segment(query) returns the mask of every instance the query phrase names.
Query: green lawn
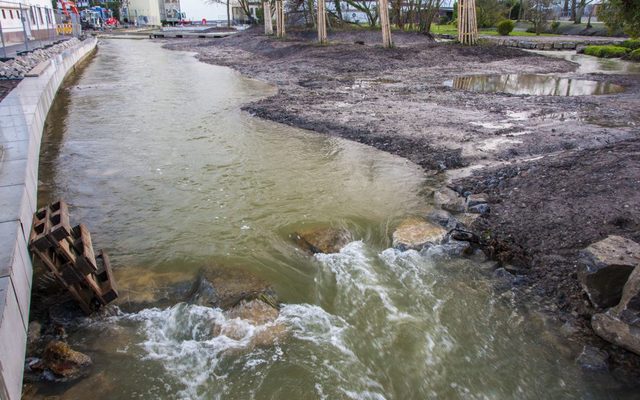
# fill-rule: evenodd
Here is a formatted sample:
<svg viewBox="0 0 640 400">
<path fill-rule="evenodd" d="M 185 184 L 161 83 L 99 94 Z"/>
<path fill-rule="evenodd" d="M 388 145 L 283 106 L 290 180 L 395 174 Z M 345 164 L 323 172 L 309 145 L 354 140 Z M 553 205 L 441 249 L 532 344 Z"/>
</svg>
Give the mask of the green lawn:
<svg viewBox="0 0 640 400">
<path fill-rule="evenodd" d="M 431 28 L 431 32 L 435 34 L 457 35 L 457 27 L 454 25 L 442 25 L 432 24 Z M 499 35 L 495 29 L 496 28 L 491 28 L 487 29 L 480 29 L 478 34 L 483 35 L 497 36 Z M 508 36 L 536 36 L 536 33 L 531 33 L 524 31 L 519 31 L 513 30 Z M 544 33 L 540 36 L 558 36 L 553 34 L 546 34 Z"/>
</svg>

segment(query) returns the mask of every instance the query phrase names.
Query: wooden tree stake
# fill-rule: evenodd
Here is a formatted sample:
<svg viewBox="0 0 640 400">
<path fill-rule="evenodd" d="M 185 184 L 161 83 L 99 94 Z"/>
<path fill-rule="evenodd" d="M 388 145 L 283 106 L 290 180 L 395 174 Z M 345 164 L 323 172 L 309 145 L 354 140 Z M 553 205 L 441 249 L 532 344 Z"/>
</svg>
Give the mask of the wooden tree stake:
<svg viewBox="0 0 640 400">
<path fill-rule="evenodd" d="M 458 41 L 463 44 L 470 45 L 476 45 L 478 38 L 476 7 L 475 0 L 459 0 L 458 5 Z"/>
<path fill-rule="evenodd" d="M 393 46 L 391 35 L 389 18 L 388 9 L 388 0 L 379 0 L 379 14 L 380 22 L 382 33 L 383 45 L 385 48 L 389 48 Z"/>
<path fill-rule="evenodd" d="M 327 44 L 328 40 L 327 39 L 327 34 L 326 11 L 326 5 L 325 0 L 317 0 L 317 22 L 318 36 L 318 40 L 320 44 Z"/>
<path fill-rule="evenodd" d="M 268 0 L 263 3 L 264 17 L 265 36 L 266 35 L 273 35 L 273 29 L 272 18 L 270 2 Z"/>
</svg>

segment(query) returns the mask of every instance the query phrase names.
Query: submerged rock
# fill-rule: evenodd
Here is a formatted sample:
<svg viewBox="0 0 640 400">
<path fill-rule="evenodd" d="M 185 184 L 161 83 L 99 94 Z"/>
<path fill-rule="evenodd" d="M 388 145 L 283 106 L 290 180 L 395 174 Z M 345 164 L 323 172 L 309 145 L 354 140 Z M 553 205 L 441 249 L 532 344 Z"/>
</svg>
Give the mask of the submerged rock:
<svg viewBox="0 0 640 400">
<path fill-rule="evenodd" d="M 605 239 L 591 245 L 582 251 L 582 270 L 580 274 L 580 281 L 584 290 L 595 307 L 604 308 L 615 306 L 621 300 L 623 288 L 635 266 L 640 264 L 640 245 L 628 239 L 618 236 L 610 236 Z"/>
<path fill-rule="evenodd" d="M 441 226 L 449 229 L 450 222 L 454 219 L 450 213 L 444 210 L 432 210 L 427 216 L 428 220 Z M 453 221 L 453 222 L 455 226 L 455 221 Z"/>
<path fill-rule="evenodd" d="M 90 357 L 80 352 L 71 349 L 68 344 L 60 341 L 50 341 L 45 348 L 41 362 L 41 369 L 49 371 L 54 374 L 56 381 L 69 381 L 79 378 L 88 374 L 88 367 L 92 366 L 92 361 Z"/>
<path fill-rule="evenodd" d="M 119 298 L 116 303 L 125 311 L 134 312 L 145 308 L 154 307 L 168 307 L 185 300 L 193 286 L 194 278 L 194 272 L 188 272 L 177 271 L 167 272 L 160 272 L 145 268 L 139 267 L 131 267 L 114 270 L 119 288 Z"/>
<path fill-rule="evenodd" d="M 581 354 L 577 357 L 576 361 L 583 369 L 593 371 L 600 371 L 604 372 L 608 371 L 608 365 L 607 361 L 609 357 L 607 353 L 594 347 L 590 346 L 584 346 Z"/>
<path fill-rule="evenodd" d="M 194 282 L 189 296 L 187 300 L 192 303 L 204 306 L 213 307 L 217 307 L 226 310 L 237 305 L 242 301 L 248 301 L 256 299 L 261 299 L 274 306 L 277 302 L 275 292 L 269 283 L 249 272 L 239 268 L 223 267 L 208 267 L 203 269 Z"/>
<path fill-rule="evenodd" d="M 408 250 L 410 249 L 419 250 L 429 245 L 437 245 L 442 243 L 447 234 L 447 230 L 440 226 L 416 217 L 404 219 L 397 227 L 393 234 L 393 247 L 403 250 Z"/>
<path fill-rule="evenodd" d="M 318 253 L 337 253 L 352 240 L 350 232 L 344 229 L 329 227 L 323 227 L 319 228 L 314 228 L 296 231 L 293 235 L 293 238 L 298 246 L 307 251 L 313 254 Z"/>
<path fill-rule="evenodd" d="M 278 308 L 259 299 L 252 300 L 244 300 L 224 312 L 224 314 L 227 319 L 223 324 L 214 324 L 211 328 L 211 335 L 215 337 L 221 335 L 233 340 L 239 341 L 248 340 L 248 348 L 252 348 L 256 346 L 270 346 L 280 339 L 284 337 L 287 331 L 286 326 L 282 323 L 278 322 L 277 319 L 280 313 Z M 246 347 L 226 350 L 230 352 L 245 351 Z"/>
</svg>

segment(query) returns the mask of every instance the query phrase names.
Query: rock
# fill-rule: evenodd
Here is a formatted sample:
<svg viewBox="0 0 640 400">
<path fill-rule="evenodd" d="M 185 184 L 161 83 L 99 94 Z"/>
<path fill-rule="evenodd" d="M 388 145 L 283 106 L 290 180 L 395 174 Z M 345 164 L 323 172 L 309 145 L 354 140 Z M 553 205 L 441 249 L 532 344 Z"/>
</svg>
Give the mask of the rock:
<svg viewBox="0 0 640 400">
<path fill-rule="evenodd" d="M 436 225 L 417 217 L 404 219 L 397 227 L 393 234 L 393 247 L 397 248 L 404 251 L 410 249 L 419 250 L 429 245 L 437 245 L 442 243 L 448 231 L 440 226 Z"/>
<path fill-rule="evenodd" d="M 251 340 L 252 345 L 257 346 L 268 346 L 272 344 L 286 333 L 286 325 L 276 322 L 279 315 L 279 310 L 271 305 L 259 300 L 252 300 L 250 301 L 243 301 L 232 308 L 225 312 L 228 319 L 240 319 L 248 322 L 257 328 L 257 331 Z M 230 323 L 221 328 L 219 333 L 236 340 L 241 339 L 246 333 L 246 327 L 237 325 Z"/>
<path fill-rule="evenodd" d="M 248 301 L 256 299 L 261 299 L 266 302 L 273 305 L 277 304 L 276 296 L 275 292 L 269 283 L 251 273 L 239 268 L 221 267 L 208 267 L 203 269 L 193 284 L 188 301 L 192 303 L 210 307 L 217 307 L 226 310 L 231 308 L 243 301 Z"/>
<path fill-rule="evenodd" d="M 494 289 L 499 292 L 507 291 L 513 286 L 516 281 L 516 277 L 503 268 L 497 268 L 493 273 L 493 277 L 495 281 L 494 284 Z"/>
<path fill-rule="evenodd" d="M 592 371 L 600 371 L 604 372 L 608 371 L 608 365 L 607 361 L 609 357 L 607 353 L 594 347 L 585 345 L 580 355 L 576 358 L 576 362 L 584 369 Z"/>
<path fill-rule="evenodd" d="M 468 208 L 468 212 L 474 214 L 485 214 L 489 213 L 491 207 L 487 204 L 478 204 L 471 206 Z"/>
<path fill-rule="evenodd" d="M 427 215 L 427 219 L 432 222 L 441 226 L 447 228 L 450 222 L 453 217 L 450 213 L 444 210 L 433 210 Z"/>
<path fill-rule="evenodd" d="M 637 354 L 640 355 L 640 329 L 636 326 L 630 325 L 620 320 L 613 310 L 610 310 L 605 313 L 593 314 L 591 324 L 596 334 L 607 341 L 613 343 Z"/>
<path fill-rule="evenodd" d="M 623 322 L 640 328 L 640 267 L 636 266 L 625 284 L 620 302 L 615 308 L 614 310 Z"/>
<path fill-rule="evenodd" d="M 115 270 L 116 281 L 118 282 L 119 298 L 117 301 L 118 306 L 125 311 L 130 312 L 135 312 L 145 308 L 154 307 L 168 307 L 186 299 L 190 294 L 194 284 L 194 272 L 177 271 L 167 272 L 159 272 L 152 269 L 140 267 L 130 267 L 128 268 L 120 268 Z"/>
<path fill-rule="evenodd" d="M 592 318 L 592 327 L 599 336 L 608 341 L 640 355 L 640 267 L 636 267 L 633 271 L 624 287 L 620 303 L 615 307 L 602 314 L 595 314 Z"/>
<path fill-rule="evenodd" d="M 472 207 L 474 206 L 488 203 L 488 197 L 485 193 L 481 193 L 479 194 L 472 194 L 467 197 L 467 207 Z"/>
<path fill-rule="evenodd" d="M 57 381 L 67 381 L 76 379 L 85 375 L 88 373 L 88 367 L 92 366 L 92 361 L 90 357 L 77 351 L 71 349 L 66 343 L 59 341 L 50 341 L 47 345 L 44 351 L 42 362 L 42 366 L 54 374 Z"/>
<path fill-rule="evenodd" d="M 458 193 L 451 189 L 446 187 L 434 192 L 434 203 L 441 208 L 448 211 L 455 213 L 460 213 L 465 211 L 465 200 L 457 194 Z"/>
<path fill-rule="evenodd" d="M 582 269 L 579 275 L 580 281 L 584 290 L 595 307 L 604 308 L 615 306 L 621 300 L 623 288 L 635 266 L 640 264 L 640 245 L 628 239 L 618 236 L 610 236 L 605 239 L 591 245 L 582 251 L 581 256 Z"/>
<path fill-rule="evenodd" d="M 327 227 L 322 227 L 296 231 L 293 235 L 295 242 L 303 249 L 313 254 L 318 253 L 337 253 L 352 240 L 351 234 L 346 229 Z"/>
</svg>

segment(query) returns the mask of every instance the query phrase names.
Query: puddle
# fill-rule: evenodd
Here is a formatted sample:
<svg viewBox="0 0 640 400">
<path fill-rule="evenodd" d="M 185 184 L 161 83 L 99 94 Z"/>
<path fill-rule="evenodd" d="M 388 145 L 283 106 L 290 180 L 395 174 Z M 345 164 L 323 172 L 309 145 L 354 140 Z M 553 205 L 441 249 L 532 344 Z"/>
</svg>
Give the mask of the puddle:
<svg viewBox="0 0 640 400">
<path fill-rule="evenodd" d="M 579 66 L 575 72 L 578 74 L 596 73 L 611 74 L 640 74 L 640 64 L 619 59 L 613 59 L 599 58 L 583 54 L 579 54 L 574 51 L 552 51 L 526 50 L 530 52 L 546 56 L 564 59 L 578 64 Z"/>
<path fill-rule="evenodd" d="M 504 74 L 502 75 L 485 75 L 463 76 L 444 82 L 444 85 L 455 89 L 489 93 L 505 93 L 521 95 L 554 96 L 568 96 L 599 95 L 619 93 L 625 91 L 622 86 L 606 82 L 555 77 L 546 75 L 526 74 Z"/>
</svg>

